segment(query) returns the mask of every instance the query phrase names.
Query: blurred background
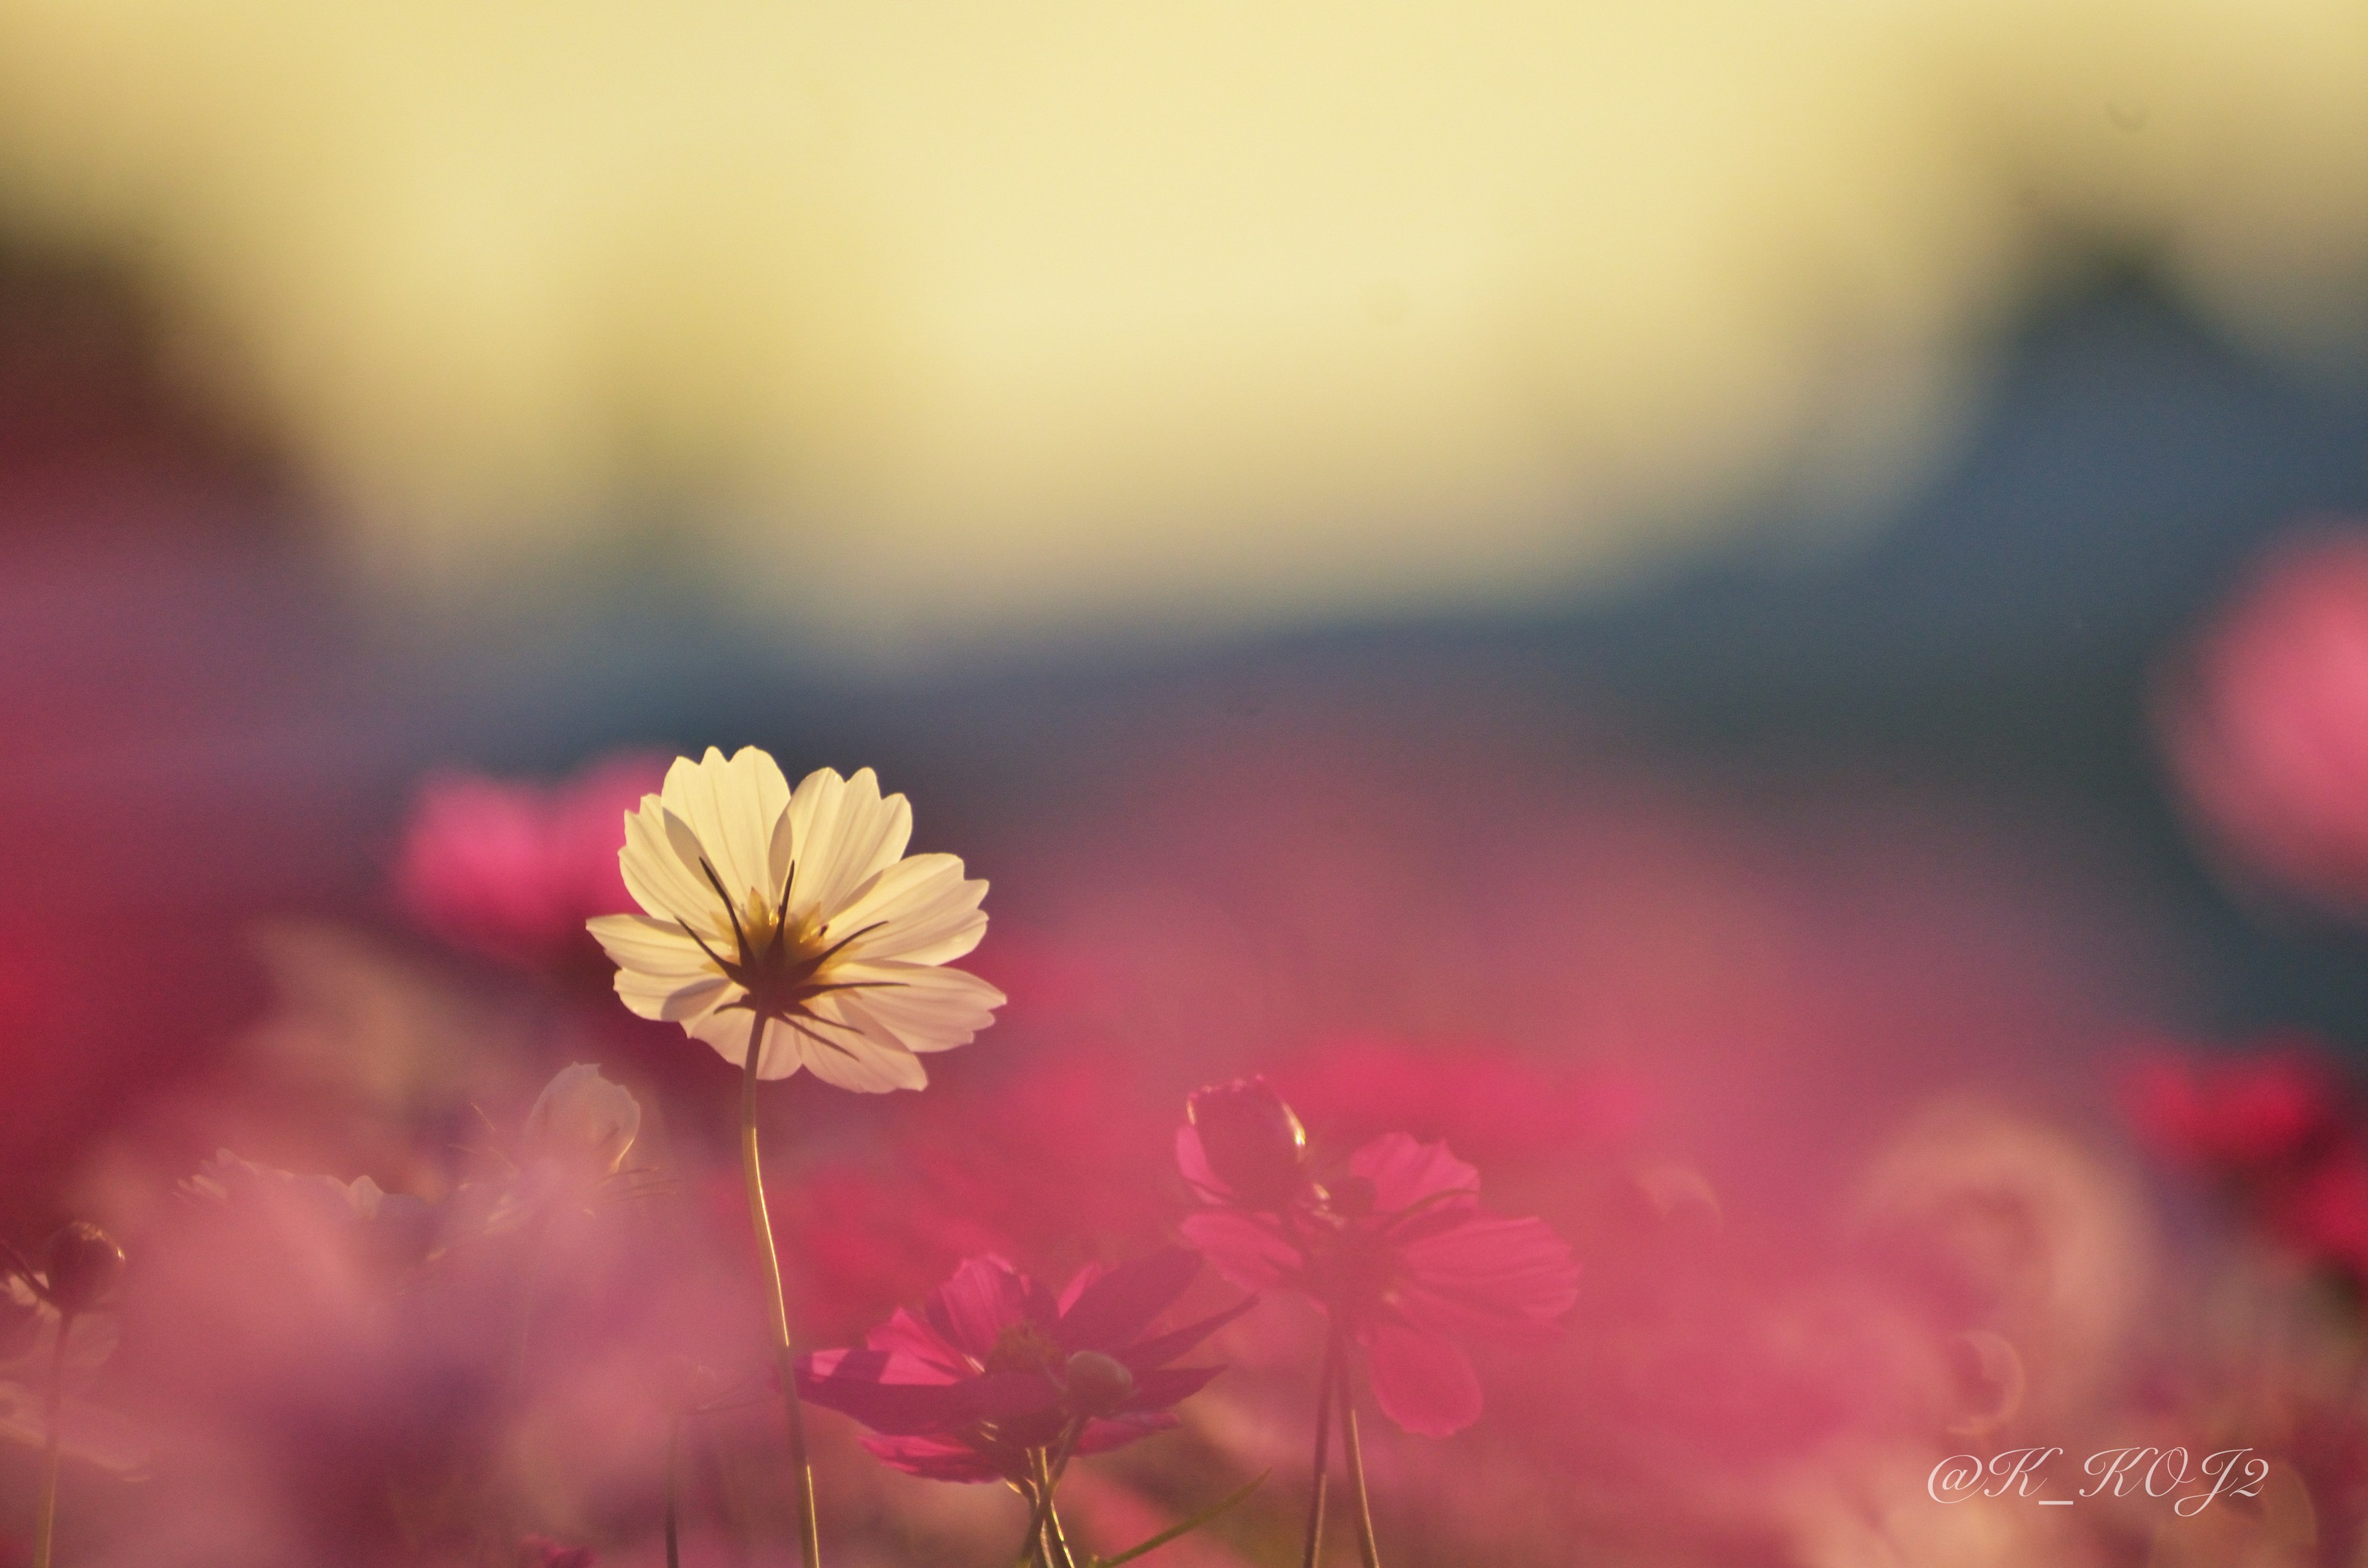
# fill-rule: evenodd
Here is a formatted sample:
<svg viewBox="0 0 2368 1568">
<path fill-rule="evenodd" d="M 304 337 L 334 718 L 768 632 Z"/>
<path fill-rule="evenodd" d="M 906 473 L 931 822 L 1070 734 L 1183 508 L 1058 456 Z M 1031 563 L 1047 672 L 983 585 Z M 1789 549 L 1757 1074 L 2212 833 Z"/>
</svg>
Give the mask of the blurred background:
<svg viewBox="0 0 2368 1568">
<path fill-rule="evenodd" d="M 2134 1058 L 2219 1061 L 2270 1035 L 2338 1062 L 2368 1047 L 2368 581 L 2353 519 L 2368 509 L 2368 13 L 2349 0 L 1960 0 L 1251 7 L 625 6 L 13 0 L 0 10 L 0 1231 L 28 1245 L 75 1212 L 128 1224 L 215 1148 L 438 1198 L 464 1102 L 517 1100 L 586 1043 L 685 1141 L 723 1131 L 720 1063 L 680 1037 L 590 1024 L 599 976 L 456 932 L 413 877 L 426 778 L 559 778 L 594 759 L 759 743 L 789 770 L 871 766 L 995 892 L 978 967 L 1014 998 L 997 1027 L 938 1074 L 956 1106 L 1092 1061 L 1144 1063 L 1126 1092 L 1177 1096 L 1210 1076 L 1373 1051 L 1417 1085 L 1492 1067 L 1565 1085 L 1569 1115 L 1503 1155 L 1606 1279 L 1654 1273 L 1601 1229 L 1602 1196 L 1644 1169 L 1699 1172 L 1759 1277 L 1778 1236 L 1837 1247 L 1938 1114 L 2021 1176 L 2084 1159 L 2100 1206 L 2145 1176 L 2116 1088 Z M 1685 1491 L 1704 1535 L 1606 1527 L 1637 1562 L 2171 1562 L 2086 1536 L 1851 1534 L 1890 1471 L 1853 1458 L 1849 1505 Z M 939 1278 L 966 1236 L 1029 1244 L 984 1211 L 809 1286 L 816 1332 L 847 1333 Z M 2055 1323 L 2062 1369 L 2118 1338 L 2146 1248 L 2089 1238 L 2078 1333 Z M 834 1157 L 887 1148 L 897 1113 L 795 1083 L 779 1112 Z M 1726 1440 L 1812 1441 L 1748 1416 L 1667 1441 L 1656 1474 L 1765 1476 Z M 2365 1463 L 2315 1495 L 2314 1560 L 2352 1562 Z M 123 1561 L 277 1561 L 245 1523 L 207 1545 L 127 1534 Z M 2238 1214 L 2177 1186 L 2128 1232 L 2226 1237 Z M 551 1504 L 550 1517 L 638 1562 L 627 1525 Z M 1597 1473 L 1613 1439 L 1597 1431 L 1549 1451 Z M 2128 1395 L 2057 1391 L 2086 1420 Z"/>
</svg>

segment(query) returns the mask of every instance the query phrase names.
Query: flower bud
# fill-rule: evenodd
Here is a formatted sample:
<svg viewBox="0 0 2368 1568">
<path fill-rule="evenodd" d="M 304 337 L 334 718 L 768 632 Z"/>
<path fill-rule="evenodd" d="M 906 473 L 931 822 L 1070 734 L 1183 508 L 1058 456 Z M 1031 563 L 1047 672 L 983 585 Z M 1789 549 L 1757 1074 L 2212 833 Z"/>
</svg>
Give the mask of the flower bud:
<svg viewBox="0 0 2368 1568">
<path fill-rule="evenodd" d="M 643 1112 L 628 1090 L 602 1077 L 596 1064 L 574 1063 L 554 1075 L 539 1096 L 527 1119 L 526 1137 L 533 1154 L 567 1164 L 586 1163 L 604 1175 L 617 1171 L 638 1135 Z"/>
<path fill-rule="evenodd" d="M 46 1282 L 51 1301 L 63 1313 L 79 1313 L 98 1305 L 113 1290 L 126 1262 L 121 1248 L 103 1230 L 86 1221 L 74 1221 L 63 1228 L 51 1241 L 46 1260 Z"/>
<path fill-rule="evenodd" d="M 1129 1368 L 1107 1354 L 1089 1350 L 1074 1353 L 1066 1360 L 1064 1376 L 1067 1392 L 1066 1406 L 1072 1415 L 1085 1417 L 1108 1415 L 1121 1408 L 1134 1392 L 1135 1381 Z"/>
<path fill-rule="evenodd" d="M 1304 1127 L 1290 1107 L 1259 1076 L 1201 1088 L 1188 1098 L 1188 1119 L 1200 1139 L 1202 1153 L 1212 1173 L 1231 1190 L 1234 1199 L 1247 1209 L 1278 1210 L 1288 1207 L 1305 1187 L 1306 1138 Z"/>
</svg>

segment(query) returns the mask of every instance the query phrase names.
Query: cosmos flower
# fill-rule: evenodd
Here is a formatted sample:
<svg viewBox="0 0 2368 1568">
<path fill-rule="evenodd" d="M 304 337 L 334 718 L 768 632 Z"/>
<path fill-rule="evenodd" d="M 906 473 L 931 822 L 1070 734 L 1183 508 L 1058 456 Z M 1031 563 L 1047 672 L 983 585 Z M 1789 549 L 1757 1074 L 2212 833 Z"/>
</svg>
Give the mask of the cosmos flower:
<svg viewBox="0 0 2368 1568">
<path fill-rule="evenodd" d="M 798 1392 L 808 1401 L 848 1415 L 873 1430 L 863 1445 L 892 1466 L 916 1475 L 949 1481 L 1028 1483 L 1030 1450 L 1053 1447 L 1072 1420 L 1084 1422 L 1073 1452 L 1104 1452 L 1177 1424 L 1172 1406 L 1204 1386 L 1223 1368 L 1167 1366 L 1252 1306 L 1252 1300 L 1167 1333 L 1151 1334 L 1152 1322 L 1186 1291 L 1202 1265 L 1185 1249 L 1171 1248 L 1113 1268 L 1087 1268 L 1057 1294 L 994 1256 L 971 1258 L 916 1312 L 901 1310 L 858 1348 L 820 1352 L 801 1358 Z"/>
<path fill-rule="evenodd" d="M 617 1198 L 648 1195 L 663 1179 L 648 1168 L 626 1166 L 625 1161 L 639 1134 L 643 1110 L 629 1090 L 603 1077 L 596 1063 L 574 1063 L 557 1073 L 541 1090 L 528 1116 L 514 1160 L 497 1180 L 466 1182 L 443 1207 L 438 1229 L 445 1246 L 471 1239 L 503 1235 L 565 1210 L 591 1215 Z"/>
<path fill-rule="evenodd" d="M 462 772 L 439 773 L 423 782 L 407 824 L 393 877 L 397 902 L 420 926 L 463 949 L 522 968 L 552 970 L 592 951 L 583 934 L 586 920 L 632 906 L 615 857 L 617 823 L 662 776 L 663 756 L 630 755 L 598 760 L 555 786 L 500 779 Z"/>
<path fill-rule="evenodd" d="M 1540 1343 L 1576 1300 L 1577 1269 L 1569 1249 L 1542 1221 L 1495 1216 L 1478 1204 L 1478 1174 L 1439 1143 L 1423 1144 L 1402 1133 L 1385 1134 L 1354 1152 L 1342 1176 L 1319 1184 L 1310 1180 L 1276 1204 L 1274 1185 L 1260 1191 L 1237 1187 L 1227 1176 L 1258 1167 L 1235 1138 L 1213 1142 L 1201 1126 L 1187 1125 L 1178 1136 L 1178 1163 L 1187 1179 L 1210 1206 L 1184 1221 L 1184 1233 L 1228 1279 L 1249 1290 L 1290 1289 L 1308 1297 L 1364 1350 L 1376 1399 L 1385 1414 L 1411 1433 L 1442 1437 L 1469 1425 L 1481 1413 L 1481 1391 L 1460 1338 Z M 1240 1112 L 1247 1098 L 1239 1084 L 1220 1089 L 1221 1101 L 1195 1097 L 1195 1121 L 1205 1120 L 1217 1103 Z M 1296 1163 L 1281 1146 L 1296 1133 L 1296 1120 L 1268 1118 L 1278 1143 L 1277 1169 Z"/>
<path fill-rule="evenodd" d="M 905 855 L 912 816 L 903 795 L 882 796 L 870 768 L 845 778 L 828 768 L 807 775 L 792 795 L 772 757 L 751 746 L 726 759 L 719 750 L 672 764 L 662 790 L 627 818 L 620 861 L 627 886 L 647 913 L 597 918 L 588 926 L 619 967 L 615 988 L 630 1008 L 643 1017 L 677 1023 L 735 1064 L 745 1063 L 755 1016 L 764 1017 L 757 1075 L 782 1078 L 804 1066 L 833 1085 L 866 1092 L 924 1087 L 928 1077 L 916 1055 L 966 1044 L 1006 999 L 994 986 L 945 964 L 972 951 L 985 930 L 984 881 L 963 880 L 962 861 L 948 854 Z"/>
<path fill-rule="evenodd" d="M 526 1142 L 529 1157 L 586 1168 L 603 1176 L 617 1172 L 640 1132 L 642 1108 L 628 1090 L 602 1076 L 597 1063 L 573 1063 L 554 1075 L 540 1094 L 526 1120 Z"/>
</svg>

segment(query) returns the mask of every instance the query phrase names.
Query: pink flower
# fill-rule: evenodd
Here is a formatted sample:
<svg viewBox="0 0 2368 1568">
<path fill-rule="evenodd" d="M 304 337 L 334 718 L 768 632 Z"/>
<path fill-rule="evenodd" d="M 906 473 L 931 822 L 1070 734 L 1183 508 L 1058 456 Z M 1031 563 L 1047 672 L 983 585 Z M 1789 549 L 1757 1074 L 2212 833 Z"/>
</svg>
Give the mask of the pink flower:
<svg viewBox="0 0 2368 1568">
<path fill-rule="evenodd" d="M 1569 1249 L 1541 1220 L 1497 1216 L 1479 1206 L 1477 1173 L 1439 1143 L 1423 1144 L 1402 1133 L 1384 1134 L 1353 1153 L 1345 1176 L 1307 1188 L 1282 1210 L 1260 1209 L 1217 1174 L 1199 1130 L 1189 1124 L 1178 1131 L 1178 1154 L 1184 1176 L 1212 1206 L 1184 1221 L 1184 1233 L 1227 1278 L 1248 1289 L 1291 1288 L 1307 1296 L 1364 1350 L 1376 1399 L 1385 1414 L 1411 1433 L 1443 1437 L 1471 1424 L 1480 1414 L 1483 1395 L 1460 1338 L 1536 1344 L 1551 1337 L 1555 1322 L 1577 1300 L 1577 1267 Z"/>
<path fill-rule="evenodd" d="M 814 1353 L 799 1362 L 799 1392 L 806 1401 L 848 1414 L 873 1430 L 862 1444 L 890 1465 L 913 1474 L 947 1481 L 1028 1483 L 1030 1450 L 1053 1447 L 1072 1421 L 1084 1423 L 1074 1452 L 1110 1450 L 1176 1424 L 1171 1407 L 1206 1384 L 1222 1367 L 1172 1368 L 1167 1365 L 1250 1308 L 1251 1300 L 1166 1334 L 1149 1333 L 1153 1321 L 1184 1293 L 1201 1269 L 1201 1259 L 1178 1247 L 1113 1268 L 1087 1267 L 1057 1294 L 994 1256 L 971 1258 L 916 1312 L 900 1311 L 860 1348 Z"/>
<path fill-rule="evenodd" d="M 2126 1074 L 2123 1092 L 2126 1111 L 2138 1135 L 2169 1159 L 2223 1176 L 2258 1176 L 2279 1165 L 2292 1164 L 2326 1144 L 2339 1130 L 2345 1096 L 2331 1066 L 2307 1038 L 2296 1035 L 2267 1040 L 2253 1054 L 2203 1062 L 2164 1052 L 2141 1062 Z"/>
<path fill-rule="evenodd" d="M 633 908 L 616 857 L 624 816 L 658 786 L 666 767 L 663 756 L 624 755 L 597 761 L 557 785 L 506 781 L 461 771 L 430 776 L 420 788 L 394 871 L 394 887 L 402 908 L 425 928 L 460 947 L 527 969 L 554 968 L 596 952 L 584 931 L 586 919 Z"/>
<path fill-rule="evenodd" d="M 2239 600 L 2206 635 L 2189 667 L 2166 693 L 2162 727 L 2174 771 L 2210 835 L 2244 861 L 2326 906 L 2354 914 L 2368 912 L 2368 535 L 2355 529 L 2330 529 L 2289 540 L 2271 551 Z"/>
</svg>

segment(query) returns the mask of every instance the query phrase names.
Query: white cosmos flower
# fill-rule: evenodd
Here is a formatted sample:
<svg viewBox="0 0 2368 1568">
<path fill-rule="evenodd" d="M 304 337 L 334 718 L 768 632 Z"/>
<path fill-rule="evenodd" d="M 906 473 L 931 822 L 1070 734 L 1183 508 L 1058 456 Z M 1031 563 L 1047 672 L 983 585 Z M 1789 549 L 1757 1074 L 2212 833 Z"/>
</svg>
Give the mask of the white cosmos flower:
<svg viewBox="0 0 2368 1568">
<path fill-rule="evenodd" d="M 912 815 L 903 795 L 882 797 L 869 767 L 846 779 L 829 768 L 809 774 L 792 793 L 772 756 L 751 746 L 726 759 L 718 749 L 673 763 L 661 790 L 627 817 L 620 862 L 626 885 L 647 915 L 601 916 L 588 926 L 618 965 L 617 993 L 638 1016 L 677 1023 L 735 1064 L 745 1064 L 754 1016 L 765 1016 L 757 1076 L 780 1079 L 805 1067 L 834 1085 L 870 1093 L 926 1085 L 917 1054 L 967 1044 L 1006 999 L 992 984 L 944 965 L 973 949 L 986 925 L 984 881 L 964 880 L 961 859 L 942 853 L 906 857 Z"/>
<path fill-rule="evenodd" d="M 639 1134 L 642 1110 L 630 1091 L 602 1076 L 597 1064 L 575 1063 L 560 1071 L 542 1090 L 529 1115 L 526 1129 L 527 1148 L 533 1157 L 589 1168 L 603 1176 L 617 1172 Z"/>
</svg>

